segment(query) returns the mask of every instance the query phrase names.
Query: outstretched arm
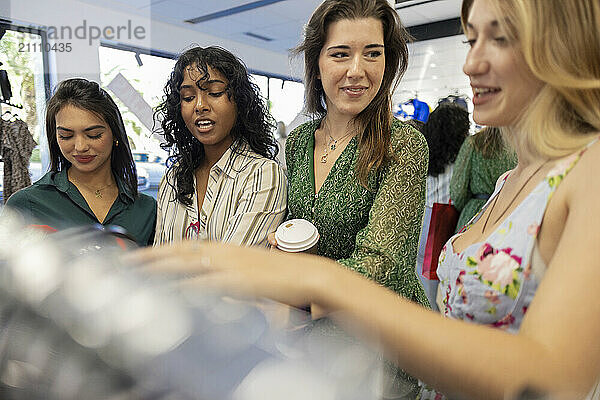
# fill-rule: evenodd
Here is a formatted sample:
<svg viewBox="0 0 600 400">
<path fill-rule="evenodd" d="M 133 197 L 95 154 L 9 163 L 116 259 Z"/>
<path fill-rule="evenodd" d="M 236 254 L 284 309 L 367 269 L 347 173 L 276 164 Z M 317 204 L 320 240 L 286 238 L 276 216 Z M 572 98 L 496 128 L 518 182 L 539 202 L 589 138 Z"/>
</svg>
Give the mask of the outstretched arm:
<svg viewBox="0 0 600 400">
<path fill-rule="evenodd" d="M 371 340 L 383 345 L 387 357 L 396 361 L 399 367 L 447 394 L 471 398 L 509 398 L 526 387 L 569 399 L 584 398 L 600 374 L 600 318 L 600 296 L 595 295 L 600 279 L 600 259 L 594 250 L 600 242 L 600 228 L 588 222 L 600 220 L 600 210 L 595 201 L 600 195 L 600 181 L 593 176 L 600 163 L 600 144 L 586 154 L 553 196 L 551 207 L 565 210 L 566 219 L 561 232 L 541 232 L 540 236 L 554 233 L 560 238 L 554 252 L 550 257 L 547 271 L 526 314 L 518 334 L 511 334 L 498 329 L 445 318 L 410 302 L 330 260 L 314 256 L 289 254 L 215 245 L 183 244 L 178 247 L 144 251 L 136 256 L 149 263 L 151 269 L 195 272 L 199 274 L 193 283 L 219 286 L 229 291 L 266 297 L 294 305 L 315 303 L 328 310 L 341 311 L 344 318 L 338 321 Z M 333 313 L 332 318 L 340 318 L 338 313 Z"/>
</svg>

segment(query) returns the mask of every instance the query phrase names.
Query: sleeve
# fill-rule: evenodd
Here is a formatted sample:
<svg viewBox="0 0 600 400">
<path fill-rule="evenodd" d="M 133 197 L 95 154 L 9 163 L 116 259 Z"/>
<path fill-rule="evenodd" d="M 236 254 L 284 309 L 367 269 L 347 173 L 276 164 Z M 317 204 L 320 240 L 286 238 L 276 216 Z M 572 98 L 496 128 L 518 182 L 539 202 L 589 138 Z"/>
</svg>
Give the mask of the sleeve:
<svg viewBox="0 0 600 400">
<path fill-rule="evenodd" d="M 228 219 L 226 232 L 223 236 L 223 241 L 246 246 L 257 246 L 268 247 L 267 237 L 270 232 L 274 232 L 286 216 L 287 204 L 287 179 L 280 166 L 274 162 L 268 161 L 261 164 L 248 176 L 242 191 L 242 196 L 239 200 L 234 214 Z"/>
<path fill-rule="evenodd" d="M 11 209 L 17 211 L 26 218 L 33 218 L 33 214 L 31 202 L 29 198 L 25 189 L 23 189 L 16 192 L 9 197 L 5 205 L 7 209 Z"/>
<path fill-rule="evenodd" d="M 146 244 L 148 246 L 152 246 L 155 238 L 156 230 L 156 226 L 158 221 L 157 216 L 158 209 L 157 207 L 157 203 L 155 199 L 149 196 L 147 197 L 150 197 L 151 208 L 152 228 L 150 235 L 148 235 L 148 240 Z"/>
<path fill-rule="evenodd" d="M 163 237 L 164 221 L 164 213 L 163 208 L 165 205 L 165 190 L 168 190 L 166 181 L 168 172 L 162 177 L 157 194 L 156 211 L 156 221 L 155 228 L 153 245 L 157 246 L 161 244 L 167 240 Z"/>
<path fill-rule="evenodd" d="M 408 299 L 427 306 L 429 304 L 423 289 L 414 271 L 425 200 L 425 193 L 428 162 L 428 146 L 423 136 L 412 128 L 406 126 L 401 128 L 404 138 L 396 148 L 395 157 L 382 172 L 382 178 L 370 212 L 367 226 L 358 232 L 353 253 L 350 258 L 338 260 L 343 265 L 395 291 Z"/>
<path fill-rule="evenodd" d="M 291 132 L 287 138 L 285 146 L 285 157 L 286 165 L 288 176 L 292 175 L 293 168 L 293 164 L 295 145 L 296 141 L 297 133 L 300 128 L 300 126 Z"/>
<path fill-rule="evenodd" d="M 454 166 L 450 184 L 450 197 L 453 205 L 460 211 L 464 208 L 469 199 L 472 197 L 470 190 L 471 162 L 473 150 L 472 137 L 468 137 L 463 143 L 460 149 Z"/>
</svg>

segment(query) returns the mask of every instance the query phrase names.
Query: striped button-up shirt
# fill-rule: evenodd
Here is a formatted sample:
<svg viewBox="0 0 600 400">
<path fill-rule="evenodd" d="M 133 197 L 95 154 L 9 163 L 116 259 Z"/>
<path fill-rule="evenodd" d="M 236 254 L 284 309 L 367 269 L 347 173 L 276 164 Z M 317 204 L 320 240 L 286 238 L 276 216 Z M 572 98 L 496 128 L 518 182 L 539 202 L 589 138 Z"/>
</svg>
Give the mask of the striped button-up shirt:
<svg viewBox="0 0 600 400">
<path fill-rule="evenodd" d="M 276 162 L 261 156 L 254 152 L 246 145 L 236 150 L 233 144 L 210 170 L 207 189 L 200 213 L 198 209 L 197 191 L 193 190 L 192 205 L 187 206 L 177 201 L 175 192 L 170 183 L 175 187 L 175 178 L 171 167 L 161 182 L 157 197 L 157 221 L 154 245 L 175 242 L 187 239 L 206 239 L 210 241 L 220 241 L 249 246 L 254 245 L 267 246 L 267 235 L 275 230 L 285 217 L 287 208 L 287 180 L 284 173 Z M 197 182 L 194 176 L 194 188 Z"/>
</svg>

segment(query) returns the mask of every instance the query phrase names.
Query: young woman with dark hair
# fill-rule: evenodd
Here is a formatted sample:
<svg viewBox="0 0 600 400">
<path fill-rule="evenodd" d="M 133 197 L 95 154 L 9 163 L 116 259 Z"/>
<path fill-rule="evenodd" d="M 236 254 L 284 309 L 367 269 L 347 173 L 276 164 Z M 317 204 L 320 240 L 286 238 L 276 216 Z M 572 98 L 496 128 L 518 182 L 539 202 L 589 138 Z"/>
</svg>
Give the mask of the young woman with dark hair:
<svg viewBox="0 0 600 400">
<path fill-rule="evenodd" d="M 179 58 L 165 87 L 165 98 L 157 110 L 157 118 L 160 122 L 166 142 L 163 147 L 171 151 L 170 168 L 160 184 L 158 195 L 158 213 L 155 244 L 167 243 L 192 238 L 200 238 L 246 245 L 266 246 L 268 233 L 276 228 L 285 216 L 287 185 L 285 175 L 274 160 L 277 153 L 276 141 L 272 134 L 275 126 L 256 85 L 252 83 L 244 64 L 227 50 L 217 47 L 195 47 L 184 52 Z"/>
<path fill-rule="evenodd" d="M 141 245 L 152 243 L 156 213 L 155 200 L 137 192 L 137 175 L 122 118 L 117 106 L 108 93 L 95 82 L 79 78 L 62 81 L 47 104 L 46 119 L 46 131 L 50 153 L 50 171 L 34 184 L 16 193 L 8 201 L 6 205 L 20 211 L 40 223 L 47 224 L 57 229 L 96 223 L 122 226 Z"/>
</svg>

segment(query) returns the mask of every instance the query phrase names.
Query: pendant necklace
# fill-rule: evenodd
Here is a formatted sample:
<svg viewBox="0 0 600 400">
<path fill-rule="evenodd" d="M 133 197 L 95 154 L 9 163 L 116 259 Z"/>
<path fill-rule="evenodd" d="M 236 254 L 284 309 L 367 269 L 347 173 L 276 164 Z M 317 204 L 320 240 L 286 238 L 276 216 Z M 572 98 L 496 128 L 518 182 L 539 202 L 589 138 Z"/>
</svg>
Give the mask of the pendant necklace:
<svg viewBox="0 0 600 400">
<path fill-rule="evenodd" d="M 114 183 L 111 183 L 103 187 L 96 189 L 93 188 L 88 185 L 73 179 L 71 176 L 71 179 L 73 182 L 83 186 L 84 187 L 93 192 L 96 198 L 101 199 L 103 198 L 102 191 L 114 185 Z"/>
<path fill-rule="evenodd" d="M 338 139 L 333 138 L 326 120 L 324 123 L 326 130 L 327 128 L 328 142 L 324 147 L 324 151 L 320 159 L 321 163 L 327 163 L 327 159 L 330 151 L 334 151 L 337 147 L 338 141 L 341 141 L 349 136 L 355 132 L 351 131 Z"/>
<path fill-rule="evenodd" d="M 493 221 L 494 226 L 504 215 L 507 211 L 513 204 L 516 200 L 520 193 L 527 185 L 536 174 L 541 170 L 543 166 L 547 164 L 549 160 L 547 160 L 540 165 L 525 181 L 521 186 L 515 195 L 511 200 L 508 205 L 504 208 L 501 214 Z M 499 192 L 495 197 L 492 205 L 486 218 L 482 228 L 481 233 L 482 234 L 484 233 L 489 220 L 498 200 Z"/>
</svg>

